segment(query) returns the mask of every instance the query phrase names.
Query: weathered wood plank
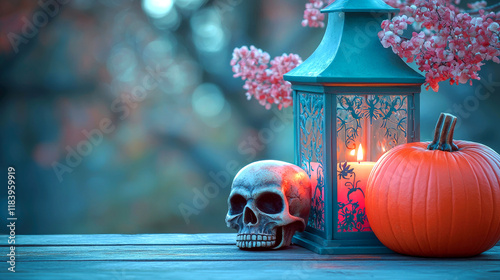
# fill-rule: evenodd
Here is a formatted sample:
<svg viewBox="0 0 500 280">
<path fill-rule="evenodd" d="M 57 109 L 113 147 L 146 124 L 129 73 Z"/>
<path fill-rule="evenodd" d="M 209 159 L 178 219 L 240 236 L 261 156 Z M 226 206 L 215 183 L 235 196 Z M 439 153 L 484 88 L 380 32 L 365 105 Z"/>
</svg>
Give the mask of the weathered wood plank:
<svg viewBox="0 0 500 280">
<path fill-rule="evenodd" d="M 6 275 L 3 269 L 0 273 L 13 279 L 112 279 L 226 279 L 230 280 L 263 279 L 362 279 L 366 278 L 395 279 L 401 278 L 408 279 L 500 279 L 500 268 L 498 262 L 487 262 L 471 260 L 464 261 L 454 260 L 443 260 L 438 262 L 434 259 L 420 259 L 416 261 L 407 261 L 391 262 L 367 260 L 357 260 L 337 262 L 327 261 L 299 261 L 271 262 L 265 261 L 243 262 L 230 261 L 226 262 L 209 262 L 205 261 L 185 262 L 170 262 L 154 261 L 134 262 L 100 261 L 83 263 L 79 261 L 53 262 L 31 262 L 19 263 L 15 274 Z"/>
<path fill-rule="evenodd" d="M 89 234 L 79 235 L 75 234 L 63 235 L 20 235 L 16 236 L 16 246 L 43 246 L 92 245 L 96 246 L 103 245 L 204 245 L 214 244 L 225 245 L 235 245 L 236 233 L 206 233 L 204 234 Z M 7 246 L 8 235 L 0 235 L 0 247 Z M 500 246 L 500 241 L 497 245 Z"/>
<path fill-rule="evenodd" d="M 48 245 L 52 246 L 67 245 L 188 245 L 211 244 L 235 244 L 236 234 L 228 233 L 221 234 L 217 233 L 208 233 L 204 234 L 88 234 L 80 235 L 76 234 L 60 235 L 20 235 L 16 236 L 16 246 Z M 7 244 L 8 235 L 0 235 L 0 246 L 11 246 Z"/>
<path fill-rule="evenodd" d="M 122 245 L 120 246 L 61 246 L 49 247 L 45 246 L 37 247 L 20 247 L 16 248 L 16 259 L 18 262 L 35 261 L 63 261 L 67 260 L 96 261 L 214 261 L 256 261 L 265 260 L 274 261 L 315 260 L 334 261 L 357 260 L 363 261 L 368 260 L 395 261 L 417 261 L 421 259 L 397 254 L 365 255 L 319 255 L 297 246 L 292 246 L 284 250 L 272 251 L 247 251 L 238 249 L 235 245 L 202 245 L 192 246 L 178 245 L 174 246 L 170 245 L 138 245 L 134 246 L 128 245 Z M 496 246 L 490 250 L 469 260 L 497 261 L 500 268 L 500 247 Z M 0 261 L 6 261 L 8 256 L 2 255 Z"/>
<path fill-rule="evenodd" d="M 473 258 L 455 259 L 440 259 L 418 258 L 395 254 L 373 255 L 317 255 L 301 247 L 293 246 L 285 250 L 271 251 L 244 251 L 235 247 L 235 234 L 199 234 L 195 235 L 177 234 L 164 234 L 142 235 L 68 235 L 16 236 L 16 274 L 7 271 L 6 254 L 0 254 L 0 279 L 157 279 L 223 279 L 238 280 L 262 278 L 281 279 L 313 279 L 324 277 L 339 279 L 352 278 L 395 278 L 468 279 L 473 278 L 500 279 L 500 247 L 496 246 L 487 252 Z M 7 249 L 6 236 L 0 236 L 2 251 Z"/>
</svg>

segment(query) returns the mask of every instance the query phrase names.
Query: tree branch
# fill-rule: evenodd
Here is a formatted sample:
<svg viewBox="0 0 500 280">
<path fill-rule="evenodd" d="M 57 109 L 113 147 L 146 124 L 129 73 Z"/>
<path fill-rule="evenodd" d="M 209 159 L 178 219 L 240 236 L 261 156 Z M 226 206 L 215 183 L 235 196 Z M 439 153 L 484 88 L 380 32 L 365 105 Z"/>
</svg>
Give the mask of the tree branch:
<svg viewBox="0 0 500 280">
<path fill-rule="evenodd" d="M 469 10 L 465 10 L 461 12 L 472 14 L 478 14 L 480 10 L 489 11 L 495 11 L 500 10 L 500 3 L 497 3 L 490 6 L 479 9 Z"/>
</svg>

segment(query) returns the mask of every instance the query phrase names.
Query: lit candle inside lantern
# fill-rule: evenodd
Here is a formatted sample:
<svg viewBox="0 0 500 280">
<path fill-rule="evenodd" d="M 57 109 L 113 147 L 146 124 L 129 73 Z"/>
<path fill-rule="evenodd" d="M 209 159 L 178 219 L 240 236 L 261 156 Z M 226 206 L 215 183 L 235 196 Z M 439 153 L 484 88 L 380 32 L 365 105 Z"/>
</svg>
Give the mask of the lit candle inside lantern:
<svg viewBox="0 0 500 280">
<path fill-rule="evenodd" d="M 339 163 L 337 172 L 338 172 L 337 190 L 339 210 L 338 215 L 338 230 L 342 232 L 363 231 L 371 231 L 366 217 L 365 202 L 365 197 L 366 185 L 370 174 L 376 162 L 370 162 L 362 161 L 364 157 L 362 145 L 360 143 L 357 153 L 357 162 L 349 162 Z"/>
</svg>

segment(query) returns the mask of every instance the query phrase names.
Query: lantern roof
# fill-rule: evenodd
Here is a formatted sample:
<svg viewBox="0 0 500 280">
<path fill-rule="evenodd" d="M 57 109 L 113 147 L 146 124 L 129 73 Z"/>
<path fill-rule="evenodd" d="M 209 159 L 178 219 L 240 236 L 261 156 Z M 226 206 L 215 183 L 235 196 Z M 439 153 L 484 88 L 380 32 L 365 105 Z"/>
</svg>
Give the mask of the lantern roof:
<svg viewBox="0 0 500 280">
<path fill-rule="evenodd" d="M 331 12 L 379 12 L 394 13 L 399 12 L 399 9 L 391 7 L 382 0 L 336 0 L 320 12 L 326 13 Z"/>
<path fill-rule="evenodd" d="M 327 26 L 323 39 L 318 47 L 310 57 L 294 69 L 284 75 L 284 79 L 293 83 L 324 84 L 332 83 L 367 84 L 405 84 L 420 85 L 425 82 L 425 78 L 406 64 L 400 57 L 393 52 L 391 48 L 384 48 L 377 35 L 381 30 L 381 22 L 386 19 L 385 14 L 399 11 L 386 4 L 381 0 L 337 0 L 322 11 L 329 13 Z"/>
</svg>

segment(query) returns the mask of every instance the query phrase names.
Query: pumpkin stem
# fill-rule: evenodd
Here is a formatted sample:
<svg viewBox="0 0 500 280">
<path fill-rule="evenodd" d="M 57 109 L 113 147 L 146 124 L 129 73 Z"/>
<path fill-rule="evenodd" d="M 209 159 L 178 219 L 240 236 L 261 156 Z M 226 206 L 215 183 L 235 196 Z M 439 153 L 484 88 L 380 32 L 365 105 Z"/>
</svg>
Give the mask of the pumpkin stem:
<svg viewBox="0 0 500 280">
<path fill-rule="evenodd" d="M 452 121 L 449 131 L 447 141 L 446 139 L 446 143 L 450 143 L 448 144 L 452 147 L 452 151 L 458 151 L 459 149 L 457 145 L 453 143 L 453 139 L 454 131 L 456 125 L 457 119 L 458 118 L 452 115 L 453 118 Z"/>
<path fill-rule="evenodd" d="M 450 114 L 445 113 L 441 113 L 436 126 L 434 134 L 434 139 L 428 146 L 428 150 L 437 150 L 446 151 L 450 152 L 460 150 L 453 142 L 453 137 L 454 131 L 456 124 L 457 118 Z"/>
<path fill-rule="evenodd" d="M 432 142 L 428 145 L 428 149 L 431 150 L 436 150 L 439 144 L 439 139 L 441 132 L 441 130 L 445 115 L 442 113 L 441 113 L 437 122 L 434 133 L 434 138 Z"/>
</svg>

